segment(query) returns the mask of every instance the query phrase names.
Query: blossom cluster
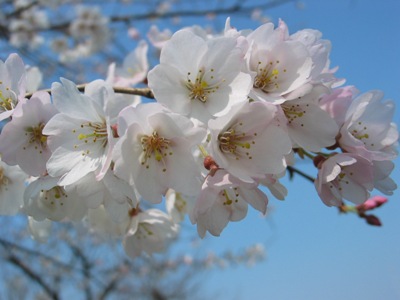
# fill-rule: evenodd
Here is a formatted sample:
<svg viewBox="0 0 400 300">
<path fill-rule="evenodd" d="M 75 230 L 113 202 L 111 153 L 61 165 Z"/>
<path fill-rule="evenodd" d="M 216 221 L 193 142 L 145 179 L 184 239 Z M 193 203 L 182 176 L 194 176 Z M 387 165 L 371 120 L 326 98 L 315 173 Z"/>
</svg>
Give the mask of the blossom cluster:
<svg viewBox="0 0 400 300">
<path fill-rule="evenodd" d="M 283 20 L 276 27 L 271 23 L 264 24 L 252 31 L 239 31 L 231 26 L 228 18 L 224 32 L 212 36 L 197 26 L 178 31 L 161 44 L 160 63 L 150 70 L 147 60 L 148 44 L 143 41 L 125 60 L 122 66 L 110 65 L 107 79 L 91 81 L 82 88 L 64 78 L 52 84 L 50 92 L 38 90 L 37 82 L 16 53 L 0 64 L 0 119 L 7 121 L 0 135 L 0 213 L 11 215 L 20 212 L 29 216 L 31 233 L 38 238 L 45 236 L 52 221 L 83 221 L 91 228 L 109 235 L 121 237 L 127 254 L 133 257 L 142 253 L 161 252 L 177 234 L 180 223 L 187 214 L 202 238 L 207 232 L 218 237 L 229 222 L 240 221 L 246 217 L 249 205 L 263 214 L 267 212 L 268 198 L 266 188 L 276 199 L 283 200 L 289 192 L 279 181 L 289 167 L 293 168 L 296 158 L 311 159 L 316 167 L 315 189 L 324 204 L 339 207 L 347 200 L 361 206 L 368 199 L 373 188 L 390 196 L 397 186 L 390 176 L 397 153 L 398 130 L 393 120 L 394 102 L 385 100 L 381 91 L 371 91 L 360 94 L 355 87 L 343 85 L 345 81 L 335 76 L 336 68 L 330 68 L 330 41 L 322 39 L 320 31 L 307 29 L 291 34 Z M 148 93 L 139 93 L 134 87 L 144 82 L 148 83 Z M 165 211 L 151 207 L 163 201 L 167 204 Z M 155 30 L 153 40 L 164 40 L 164 35 L 158 38 Z"/>
</svg>

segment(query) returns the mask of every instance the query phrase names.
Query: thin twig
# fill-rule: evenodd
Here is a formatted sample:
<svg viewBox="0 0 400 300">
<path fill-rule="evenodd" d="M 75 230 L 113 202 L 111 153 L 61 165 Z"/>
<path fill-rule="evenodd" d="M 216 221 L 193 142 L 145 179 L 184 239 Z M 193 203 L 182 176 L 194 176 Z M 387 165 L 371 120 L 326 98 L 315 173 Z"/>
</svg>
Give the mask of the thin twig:
<svg viewBox="0 0 400 300">
<path fill-rule="evenodd" d="M 41 286 L 51 299 L 58 300 L 59 298 L 57 291 L 55 291 L 44 281 L 40 275 L 36 273 L 25 264 L 16 256 L 12 254 L 11 254 L 6 258 L 8 262 L 9 262 L 18 268 L 22 271 L 30 278 L 39 285 Z"/>
<path fill-rule="evenodd" d="M 136 95 L 145 97 L 150 99 L 154 99 L 154 95 L 152 91 L 148 88 L 137 88 L 117 87 L 113 87 L 113 89 L 115 93 L 132 95 Z M 84 91 L 87 84 L 82 84 L 76 86 L 78 90 L 82 92 Z M 26 95 L 25 93 L 25 98 L 31 98 L 34 93 L 27 93 Z M 49 92 L 47 93 L 51 94 L 51 89 L 46 89 L 41 91 Z"/>
<path fill-rule="evenodd" d="M 315 178 L 303 172 L 292 166 L 287 166 L 287 167 L 289 174 L 289 178 L 292 179 L 294 174 L 295 173 L 299 175 L 313 183 L 314 183 L 315 179 Z"/>
</svg>

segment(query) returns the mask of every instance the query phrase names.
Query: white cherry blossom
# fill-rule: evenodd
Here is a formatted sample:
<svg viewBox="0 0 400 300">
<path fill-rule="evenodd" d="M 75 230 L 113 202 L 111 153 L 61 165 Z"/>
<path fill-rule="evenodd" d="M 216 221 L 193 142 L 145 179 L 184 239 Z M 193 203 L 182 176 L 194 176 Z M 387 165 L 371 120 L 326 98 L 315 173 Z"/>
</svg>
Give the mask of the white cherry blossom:
<svg viewBox="0 0 400 300">
<path fill-rule="evenodd" d="M 274 120 L 276 111 L 276 107 L 272 104 L 261 102 L 248 102 L 233 107 L 229 113 L 208 123 L 211 135 L 210 146 L 210 154 L 219 166 L 240 179 L 247 182 L 254 182 L 254 177 L 263 178 L 265 174 L 277 174 L 283 172 L 286 166 L 284 156 L 290 153 L 291 149 L 291 142 L 287 134 L 278 126 L 276 126 Z"/>
<path fill-rule="evenodd" d="M 247 38 L 251 46 L 247 55 L 247 67 L 249 72 L 255 73 L 253 84 L 253 88 L 250 93 L 250 97 L 256 100 L 266 101 L 274 103 L 282 103 L 288 100 L 294 99 L 307 93 L 312 87 L 309 81 L 312 68 L 312 60 L 306 46 L 301 42 L 294 40 L 287 40 L 281 29 L 279 28 L 275 30 L 272 23 L 268 23 L 261 26 L 248 35 Z"/>
<path fill-rule="evenodd" d="M 192 223 L 197 225 L 197 229 L 200 237 L 204 237 L 207 230 L 214 236 L 219 236 L 222 231 L 230 221 L 240 221 L 247 215 L 248 203 L 265 215 L 268 202 L 268 198 L 262 191 L 257 188 L 258 184 L 244 182 L 222 169 L 218 169 L 215 174 L 207 176 L 202 187 L 202 190 L 197 200 L 194 208 L 190 216 Z"/>
<path fill-rule="evenodd" d="M 330 117 L 328 113 L 319 106 L 319 99 L 326 89 L 321 86 L 316 86 L 311 92 L 302 97 L 289 101 L 284 102 L 279 106 L 278 111 L 279 116 L 278 118 L 281 122 L 282 128 L 286 128 L 289 136 L 292 140 L 294 149 L 300 147 L 309 151 L 318 152 L 323 148 L 331 146 L 335 144 L 339 128 L 334 120 Z"/>
<path fill-rule="evenodd" d="M 197 196 L 192 196 L 184 195 L 173 190 L 174 189 L 169 189 L 165 195 L 166 207 L 167 211 L 171 218 L 176 224 L 184 220 L 185 216 L 191 213 L 194 207 Z"/>
<path fill-rule="evenodd" d="M 115 175 L 110 168 L 105 175 L 100 181 L 96 180 L 94 173 L 89 173 L 79 181 L 65 188 L 68 192 L 72 191 L 77 193 L 87 207 L 91 209 L 95 209 L 102 205 L 113 222 L 119 223 L 122 222 L 125 217 L 124 213 L 126 210 L 126 206 L 128 203 L 130 207 L 136 207 L 138 204 L 138 196 L 134 186 L 130 185 L 125 181 L 115 176 Z"/>
<path fill-rule="evenodd" d="M 16 54 L 11 54 L 4 63 L 0 59 L 0 121 L 4 120 L 9 117 L 13 114 L 18 102 L 19 101 L 24 98 L 26 81 L 26 73 L 24 64 L 21 58 Z"/>
<path fill-rule="evenodd" d="M 183 115 L 198 119 L 203 122 L 207 122 L 211 118 L 223 114 L 235 103 L 246 101 L 251 85 L 251 75 L 241 72 L 244 54 L 241 48 L 237 47 L 236 37 L 222 37 L 206 40 L 189 30 L 181 30 L 174 34 L 162 49 L 160 60 L 160 64 L 150 71 L 148 76 L 149 86 L 153 91 L 157 101 L 167 106 L 173 111 Z"/>
<path fill-rule="evenodd" d="M 152 104 L 141 104 L 136 107 L 129 107 L 121 112 L 118 128 L 119 140 L 114 149 L 113 158 L 115 162 L 114 170 L 116 175 L 135 186 L 142 197 L 149 201 L 159 203 L 169 188 L 185 194 L 195 194 L 200 184 L 199 178 L 200 174 L 191 151 L 193 147 L 201 142 L 205 134 L 203 129 L 194 127 L 193 123 L 187 118 L 169 111 L 157 103 Z"/>
<path fill-rule="evenodd" d="M 338 141 L 339 145 L 348 152 L 356 153 L 371 160 L 388 160 L 393 159 L 398 155 L 394 148 L 397 144 L 399 135 L 396 124 L 392 122 L 394 111 L 394 101 L 387 101 L 383 102 L 383 93 L 380 91 L 371 91 L 361 95 L 354 99 L 347 111 L 345 121 L 340 130 L 341 135 Z"/>
<path fill-rule="evenodd" d="M 146 79 L 149 68 L 147 57 L 148 45 L 145 41 L 141 41 L 136 48 L 136 49 L 129 53 L 124 59 L 122 67 L 115 68 L 115 64 L 112 64 L 109 69 L 108 77 L 112 77 L 112 81 L 115 86 L 132 86 L 144 81 Z"/>
<path fill-rule="evenodd" d="M 366 201 L 370 196 L 369 191 L 373 190 L 373 176 L 372 163 L 360 156 L 348 153 L 340 153 L 330 157 L 319 166 L 318 176 L 315 182 L 315 186 L 322 201 L 329 206 L 340 206 L 344 199 L 348 200 L 356 204 L 360 204 Z"/>
<path fill-rule="evenodd" d="M 43 129 L 48 121 L 57 113 L 57 110 L 51 102 L 50 95 L 46 92 L 36 92 L 29 101 L 20 101 L 18 105 L 22 115 L 15 115 L 10 122 L 5 125 L 0 135 L 0 152 L 4 161 L 10 165 L 18 165 L 27 173 L 32 176 L 39 176 L 46 173 L 46 164 L 51 155 L 51 152 L 47 145 L 47 136 L 42 133 Z"/>
<path fill-rule="evenodd" d="M 10 166 L 0 160 L 0 215 L 14 215 L 18 213 L 23 203 L 23 196 L 25 188 L 25 183 L 29 176 L 24 172 L 17 166 Z"/>
<path fill-rule="evenodd" d="M 179 226 L 173 222 L 171 220 L 166 214 L 159 210 L 155 209 L 147 209 L 149 210 L 137 212 L 137 213 L 133 215 L 129 226 L 123 240 L 123 244 L 126 254 L 133 258 L 143 253 L 143 252 L 150 255 L 154 253 L 164 252 L 171 241 L 176 238 L 179 228 Z"/>
<path fill-rule="evenodd" d="M 59 185 L 69 185 L 79 180 L 89 173 L 94 172 L 99 180 L 106 174 L 111 162 L 111 153 L 115 140 L 111 126 L 113 125 L 110 120 L 114 117 L 108 113 L 112 110 L 114 98 L 114 93 L 110 86 L 100 80 L 92 82 L 86 86 L 84 95 L 79 92 L 74 83 L 62 78 L 62 84 L 54 83 L 52 89 L 53 100 L 54 104 L 60 113 L 54 116 L 47 124 L 43 130 L 43 134 L 48 135 L 48 145 L 52 151 L 52 155 L 47 164 L 49 174 L 54 177 L 60 177 Z"/>
<path fill-rule="evenodd" d="M 57 185 L 58 178 L 54 178 L 49 176 L 45 176 L 32 181 L 26 189 L 24 195 L 24 205 L 22 209 L 24 213 L 32 217 L 37 221 L 43 221 L 47 219 L 55 221 L 67 220 L 74 221 L 78 221 L 82 219 L 87 210 L 84 204 L 84 199 L 80 197 L 74 192 L 69 192 L 67 193 L 63 187 Z"/>
</svg>

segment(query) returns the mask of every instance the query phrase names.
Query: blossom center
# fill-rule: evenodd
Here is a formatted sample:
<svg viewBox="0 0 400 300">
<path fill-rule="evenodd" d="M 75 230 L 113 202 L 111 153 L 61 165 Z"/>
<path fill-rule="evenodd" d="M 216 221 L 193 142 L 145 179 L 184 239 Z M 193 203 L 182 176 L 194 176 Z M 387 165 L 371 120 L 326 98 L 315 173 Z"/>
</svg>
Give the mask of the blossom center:
<svg viewBox="0 0 400 300">
<path fill-rule="evenodd" d="M 5 176 L 4 171 L 4 167 L 3 169 L 0 165 L 0 191 L 3 187 L 6 191 L 8 189 L 8 185 L 11 183 L 9 178 Z"/>
<path fill-rule="evenodd" d="M 135 234 L 137 239 L 145 239 L 155 234 L 154 233 L 151 229 L 150 226 L 150 225 L 144 223 L 140 223 L 139 222 L 138 227 L 136 234 Z"/>
<path fill-rule="evenodd" d="M 44 123 L 39 123 L 38 125 L 34 127 L 30 127 L 25 130 L 25 136 L 29 137 L 29 142 L 28 140 L 29 145 L 34 144 L 35 149 L 42 148 L 38 151 L 41 153 L 43 152 L 41 151 L 47 147 L 47 136 L 43 135 L 42 132 L 45 125 Z M 27 147 L 22 148 L 25 150 L 26 148 Z"/>
<path fill-rule="evenodd" d="M 351 131 L 350 132 L 353 137 L 361 141 L 366 145 L 367 141 L 370 137 L 367 126 L 366 126 L 360 121 L 355 124 L 356 125 L 351 127 L 353 127 Z M 374 146 L 373 142 L 370 146 Z"/>
<path fill-rule="evenodd" d="M 225 189 L 222 191 L 221 192 L 221 196 L 222 196 L 224 200 L 223 205 L 226 206 L 231 205 L 235 203 L 238 203 L 239 199 L 239 196 L 238 189 L 236 186 L 235 188 Z M 232 197 L 233 196 L 235 197 Z"/>
<path fill-rule="evenodd" d="M 279 77 L 279 70 L 275 66 L 281 62 L 277 59 L 275 63 L 272 62 L 272 61 L 263 66 L 261 61 L 258 62 L 257 70 L 257 74 L 254 80 L 253 87 L 261 89 L 263 92 L 267 93 L 272 91 L 275 89 L 279 89 L 279 85 L 278 81 Z M 286 69 L 284 69 L 283 72 L 286 72 Z"/>
<path fill-rule="evenodd" d="M 49 190 L 41 190 L 40 199 L 41 197 L 42 202 L 47 208 L 51 210 L 55 210 L 57 206 L 64 206 L 64 201 L 68 196 L 65 192 L 63 188 L 59 186 L 55 186 Z"/>
<path fill-rule="evenodd" d="M 287 119 L 289 124 L 290 124 L 298 119 L 302 117 L 306 114 L 306 112 L 299 104 L 293 105 L 295 104 L 289 105 L 283 104 L 285 105 L 281 105 L 282 108 L 285 115 Z M 308 107 L 309 105 L 307 104 L 306 106 Z M 302 123 L 301 126 L 304 126 Z"/>
<path fill-rule="evenodd" d="M 3 90 L 0 89 L 0 112 L 9 111 L 14 109 L 15 107 L 16 101 L 14 93 L 8 88 L 6 88 Z M 2 85 L 2 83 L 0 80 L 0 85 Z"/>
<path fill-rule="evenodd" d="M 103 148 L 107 147 L 108 141 L 108 136 L 107 125 L 105 121 L 103 122 L 87 122 L 80 125 L 81 130 L 77 130 L 75 129 L 71 131 L 74 133 L 80 132 L 77 137 L 78 141 L 83 141 L 84 144 L 77 145 L 79 144 L 74 145 L 75 150 L 81 146 L 87 146 L 91 144 L 96 144 Z M 90 155 L 90 150 L 88 149 L 82 151 L 82 156 Z M 82 132 L 82 128 L 87 131 L 84 133 Z"/>
<path fill-rule="evenodd" d="M 141 157 L 141 164 L 146 166 L 147 170 L 149 167 L 148 161 L 152 156 L 158 162 L 162 162 L 164 166 L 163 171 L 165 173 L 166 169 L 164 158 L 168 155 L 172 155 L 174 153 L 169 150 L 169 148 L 171 141 L 162 137 L 161 138 L 155 130 L 150 136 L 146 135 L 142 136 L 140 141 L 141 141 L 143 151 Z"/>
<path fill-rule="evenodd" d="M 255 141 L 249 136 L 242 132 L 241 132 L 234 128 L 243 125 L 241 122 L 236 125 L 223 132 L 218 135 L 219 149 L 224 153 L 235 155 L 237 161 L 244 153 L 250 160 L 252 157 L 248 151 L 251 147 L 251 144 L 255 144 Z M 258 135 L 254 132 L 254 136 Z"/>
<path fill-rule="evenodd" d="M 205 72 L 204 68 L 198 70 L 198 72 L 194 81 L 190 78 L 191 74 L 189 71 L 187 74 L 187 79 L 185 83 L 186 88 L 189 90 L 189 98 L 192 100 L 197 100 L 203 103 L 206 103 L 210 94 L 215 92 L 219 89 L 220 85 L 224 80 L 215 82 L 214 69 L 210 69 L 210 72 Z"/>
</svg>

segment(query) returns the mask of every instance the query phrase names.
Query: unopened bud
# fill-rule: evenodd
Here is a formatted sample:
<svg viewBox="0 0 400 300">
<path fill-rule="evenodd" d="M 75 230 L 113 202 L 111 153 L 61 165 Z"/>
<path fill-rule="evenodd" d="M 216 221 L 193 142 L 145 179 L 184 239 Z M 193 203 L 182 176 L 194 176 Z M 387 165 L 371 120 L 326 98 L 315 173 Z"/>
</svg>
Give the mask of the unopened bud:
<svg viewBox="0 0 400 300">
<path fill-rule="evenodd" d="M 112 133 L 114 138 L 118 138 L 119 137 L 118 132 L 118 125 L 116 124 L 112 125 L 111 126 Z"/>
<path fill-rule="evenodd" d="M 357 209 L 362 212 L 374 209 L 382 205 L 388 201 L 389 200 L 385 197 L 381 196 L 375 196 L 369 199 L 365 202 L 364 203 L 357 206 Z"/>
<path fill-rule="evenodd" d="M 218 166 L 214 160 L 211 156 L 206 156 L 204 159 L 204 163 L 203 161 L 204 167 L 208 170 L 210 170 L 214 168 L 214 167 L 218 167 Z"/>
<path fill-rule="evenodd" d="M 214 176 L 214 175 L 219 168 L 218 164 L 216 163 L 212 157 L 208 155 L 204 159 L 203 164 L 206 169 L 210 171 L 209 174 L 210 176 Z"/>
<path fill-rule="evenodd" d="M 327 158 L 322 155 L 316 155 L 318 156 L 314 157 L 313 162 L 315 167 L 319 169 L 320 169 L 322 164 L 326 159 Z"/>
<path fill-rule="evenodd" d="M 374 215 L 364 215 L 364 217 L 366 221 L 369 225 L 376 226 L 382 226 L 382 224 L 379 218 Z"/>
</svg>

